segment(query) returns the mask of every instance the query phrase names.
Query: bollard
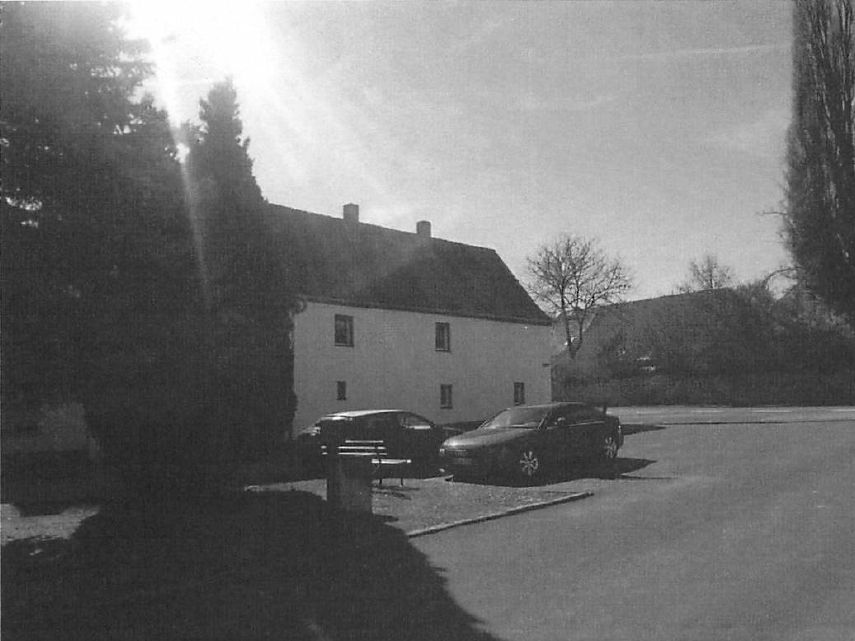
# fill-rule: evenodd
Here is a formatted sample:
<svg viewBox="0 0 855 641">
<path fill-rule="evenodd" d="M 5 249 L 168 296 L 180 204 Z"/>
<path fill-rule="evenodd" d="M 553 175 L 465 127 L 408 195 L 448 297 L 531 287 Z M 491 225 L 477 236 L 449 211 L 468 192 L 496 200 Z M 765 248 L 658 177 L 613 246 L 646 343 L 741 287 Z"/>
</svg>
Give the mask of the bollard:
<svg viewBox="0 0 855 641">
<path fill-rule="evenodd" d="M 327 500 L 335 509 L 372 514 L 372 467 L 370 458 L 361 456 L 341 456 L 335 455 L 327 457 Z"/>
</svg>

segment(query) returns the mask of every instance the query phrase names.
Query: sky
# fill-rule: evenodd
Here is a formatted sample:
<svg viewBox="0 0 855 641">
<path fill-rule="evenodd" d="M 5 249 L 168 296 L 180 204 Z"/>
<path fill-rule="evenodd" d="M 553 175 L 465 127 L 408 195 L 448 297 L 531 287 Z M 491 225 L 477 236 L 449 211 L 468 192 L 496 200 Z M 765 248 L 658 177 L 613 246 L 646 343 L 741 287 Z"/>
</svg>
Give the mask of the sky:
<svg viewBox="0 0 855 641">
<path fill-rule="evenodd" d="M 150 88 L 175 122 L 198 119 L 198 103 L 216 81 L 233 77 L 256 178 L 268 202 L 339 217 L 344 203 L 359 203 L 361 221 L 414 233 L 417 220 L 431 220 L 434 237 L 495 249 L 521 282 L 526 280 L 526 260 L 542 245 L 569 233 L 597 239 L 607 255 L 621 259 L 635 277 L 629 300 L 671 294 L 688 275 L 690 261 L 712 253 L 742 281 L 760 277 L 787 262 L 776 211 L 783 198 L 785 138 L 791 107 L 791 6 L 785 1 L 675 2 L 319 2 L 167 3 L 135 2 L 128 35 L 148 37 L 157 71 Z"/>
</svg>

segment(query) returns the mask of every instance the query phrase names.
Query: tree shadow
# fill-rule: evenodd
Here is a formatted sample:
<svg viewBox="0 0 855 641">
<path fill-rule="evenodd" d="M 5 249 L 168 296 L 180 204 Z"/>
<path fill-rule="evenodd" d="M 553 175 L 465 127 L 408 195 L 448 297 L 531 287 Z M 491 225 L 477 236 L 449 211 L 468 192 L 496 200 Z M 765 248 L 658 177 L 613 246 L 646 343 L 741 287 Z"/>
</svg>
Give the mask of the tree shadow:
<svg viewBox="0 0 855 641">
<path fill-rule="evenodd" d="M 445 579 L 409 541 L 403 533 L 372 516 L 335 512 L 319 497 L 302 491 L 245 493 L 193 504 L 112 505 L 86 520 L 69 541 L 16 541 L 4 547 L 2 557 L 2 636 L 11 639 L 249 639 L 455 639 L 488 641 L 495 638 L 480 628 L 481 622 L 460 608 L 447 592 Z"/>
<path fill-rule="evenodd" d="M 27 516 L 59 514 L 69 508 L 81 505 L 91 505 L 99 503 L 99 493 L 96 478 L 96 466 L 86 458 L 85 453 L 73 452 L 27 454 L 18 456 L 4 456 L 2 463 L 2 481 L 0 485 L 0 502 L 14 505 L 23 514 Z"/>
<path fill-rule="evenodd" d="M 492 475 L 482 478 L 477 477 L 461 479 L 456 478 L 453 480 L 482 485 L 490 485 L 510 487 L 519 487 L 532 486 L 539 487 L 583 479 L 597 479 L 612 480 L 626 478 L 626 475 L 648 466 L 657 461 L 647 459 L 627 458 L 618 458 L 611 462 L 582 461 L 569 464 L 562 469 L 550 469 L 539 479 L 531 481 L 514 476 L 502 475 Z"/>
</svg>

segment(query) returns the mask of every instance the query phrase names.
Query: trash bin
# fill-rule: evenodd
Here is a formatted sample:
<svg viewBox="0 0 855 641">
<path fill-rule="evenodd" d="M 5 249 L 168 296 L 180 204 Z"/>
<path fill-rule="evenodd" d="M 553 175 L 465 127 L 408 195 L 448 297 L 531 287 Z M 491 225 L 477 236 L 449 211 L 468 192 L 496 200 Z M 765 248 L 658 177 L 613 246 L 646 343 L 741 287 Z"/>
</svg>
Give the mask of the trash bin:
<svg viewBox="0 0 855 641">
<path fill-rule="evenodd" d="M 372 513 L 372 468 L 370 456 L 334 456 L 327 457 L 327 501 L 335 508 L 355 512 Z"/>
</svg>

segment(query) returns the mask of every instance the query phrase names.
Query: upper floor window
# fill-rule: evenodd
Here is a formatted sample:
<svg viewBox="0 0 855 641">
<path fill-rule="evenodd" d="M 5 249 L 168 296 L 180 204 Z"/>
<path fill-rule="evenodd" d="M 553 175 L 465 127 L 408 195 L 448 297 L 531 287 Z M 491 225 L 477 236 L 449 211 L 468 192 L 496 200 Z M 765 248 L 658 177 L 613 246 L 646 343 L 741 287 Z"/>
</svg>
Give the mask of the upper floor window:
<svg viewBox="0 0 855 641">
<path fill-rule="evenodd" d="M 352 316 L 335 314 L 335 320 L 334 335 L 335 345 L 340 346 L 348 346 L 352 347 L 354 344 L 354 325 Z"/>
<path fill-rule="evenodd" d="M 437 322 L 435 325 L 435 349 L 438 351 L 451 351 L 451 343 L 450 324 L 445 322 Z"/>
<path fill-rule="evenodd" d="M 514 405 L 521 405 L 525 404 L 525 384 L 522 382 L 514 382 Z"/>
<path fill-rule="evenodd" d="M 452 385 L 450 384 L 440 384 L 440 409 L 453 409 Z"/>
</svg>

